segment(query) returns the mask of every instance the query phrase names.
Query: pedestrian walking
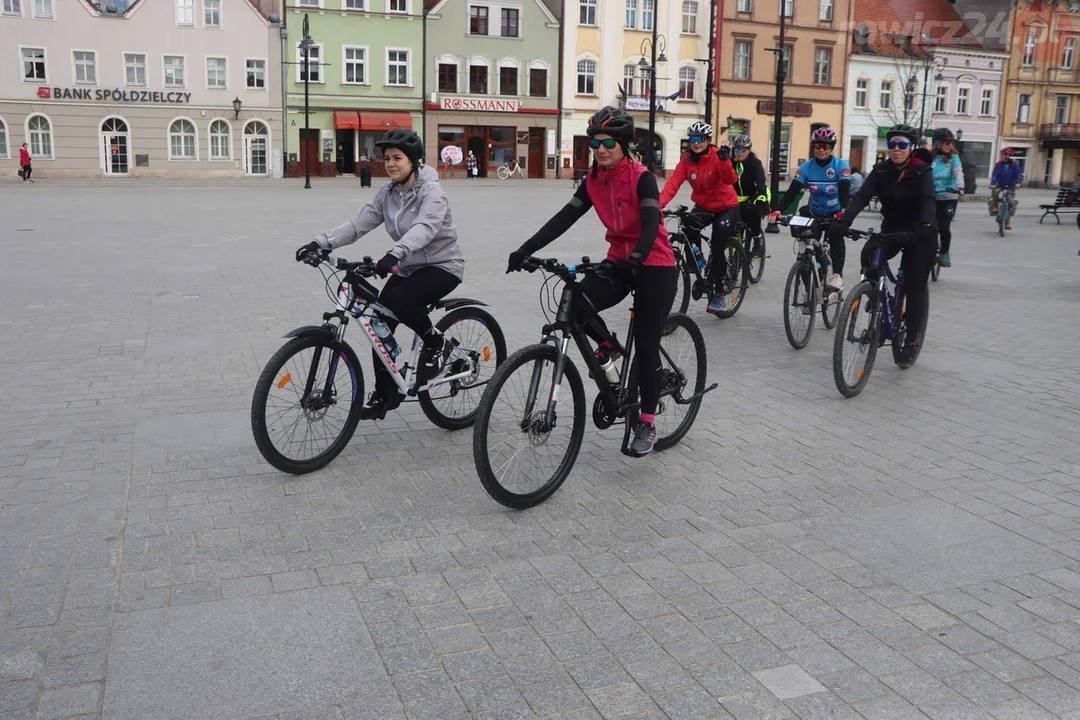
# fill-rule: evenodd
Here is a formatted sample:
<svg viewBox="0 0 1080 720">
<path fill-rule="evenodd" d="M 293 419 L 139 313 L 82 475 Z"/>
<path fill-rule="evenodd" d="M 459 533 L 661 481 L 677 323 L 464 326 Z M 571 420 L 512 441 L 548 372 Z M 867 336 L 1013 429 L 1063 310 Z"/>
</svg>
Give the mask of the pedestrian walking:
<svg viewBox="0 0 1080 720">
<path fill-rule="evenodd" d="M 20 149 L 20 173 L 23 183 L 28 181 L 32 183 L 35 181 L 31 178 L 32 171 L 31 157 L 27 143 L 23 143 Z"/>
</svg>

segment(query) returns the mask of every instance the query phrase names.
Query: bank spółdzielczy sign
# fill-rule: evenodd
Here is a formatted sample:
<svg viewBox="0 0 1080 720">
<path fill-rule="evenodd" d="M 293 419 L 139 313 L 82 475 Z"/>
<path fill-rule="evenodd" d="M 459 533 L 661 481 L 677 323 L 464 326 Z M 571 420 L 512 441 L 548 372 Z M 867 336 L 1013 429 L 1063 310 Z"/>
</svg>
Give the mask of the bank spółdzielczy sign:
<svg viewBox="0 0 1080 720">
<path fill-rule="evenodd" d="M 72 100 L 125 103 L 152 103 L 183 104 L 189 102 L 191 96 L 191 92 L 135 90 L 129 90 L 98 88 L 67 88 L 40 86 L 37 91 L 38 98 L 49 100 Z"/>
</svg>

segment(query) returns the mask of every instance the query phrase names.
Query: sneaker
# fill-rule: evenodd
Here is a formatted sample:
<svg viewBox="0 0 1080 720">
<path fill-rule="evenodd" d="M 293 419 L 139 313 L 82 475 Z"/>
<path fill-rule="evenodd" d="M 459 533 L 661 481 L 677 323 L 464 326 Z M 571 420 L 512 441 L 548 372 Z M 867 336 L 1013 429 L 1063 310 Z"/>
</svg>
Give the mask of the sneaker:
<svg viewBox="0 0 1080 720">
<path fill-rule="evenodd" d="M 634 437 L 628 448 L 628 454 L 633 457 L 643 457 L 651 452 L 655 443 L 656 433 L 654 425 L 639 420 L 634 427 Z"/>
<path fill-rule="evenodd" d="M 710 314 L 717 315 L 724 310 L 725 296 L 723 293 L 717 293 L 710 296 L 707 308 L 707 312 Z"/>
<path fill-rule="evenodd" d="M 368 402 L 360 411 L 358 415 L 359 419 L 364 420 L 379 420 L 384 419 L 388 411 L 396 409 L 401 403 L 403 396 L 396 390 L 384 395 L 381 391 L 377 390 L 370 394 Z"/>
<path fill-rule="evenodd" d="M 449 354 L 449 348 L 442 334 L 429 338 L 425 337 L 421 350 L 418 363 L 417 379 L 416 383 L 418 388 L 422 388 L 439 375 L 444 367 L 446 359 Z"/>
<path fill-rule="evenodd" d="M 939 255 L 938 264 L 942 267 L 951 267 L 951 262 L 950 257 L 948 253 L 943 253 Z"/>
<path fill-rule="evenodd" d="M 1006 220 L 1005 225 L 1005 229 L 1008 230 L 1013 230 L 1011 220 Z"/>
<path fill-rule="evenodd" d="M 905 345 L 901 350 L 896 365 L 902 369 L 906 369 L 912 367 L 915 362 L 915 358 L 917 351 L 917 343 L 912 342 Z"/>
<path fill-rule="evenodd" d="M 826 289 L 832 292 L 843 292 L 843 282 L 841 274 L 833 273 L 826 285 Z"/>
</svg>

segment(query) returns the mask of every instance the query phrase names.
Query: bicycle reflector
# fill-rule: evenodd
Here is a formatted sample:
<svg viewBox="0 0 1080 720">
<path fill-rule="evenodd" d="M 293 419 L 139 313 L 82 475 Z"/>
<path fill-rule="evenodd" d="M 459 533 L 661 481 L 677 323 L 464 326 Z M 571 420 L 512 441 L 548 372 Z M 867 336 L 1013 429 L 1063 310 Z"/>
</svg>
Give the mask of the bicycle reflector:
<svg viewBox="0 0 1080 720">
<path fill-rule="evenodd" d="M 483 348 L 483 357 L 485 362 L 490 361 L 491 353 L 489 345 Z"/>
<path fill-rule="evenodd" d="M 278 389 L 282 389 L 291 381 L 291 373 L 286 373 L 280 380 L 277 385 Z"/>
</svg>

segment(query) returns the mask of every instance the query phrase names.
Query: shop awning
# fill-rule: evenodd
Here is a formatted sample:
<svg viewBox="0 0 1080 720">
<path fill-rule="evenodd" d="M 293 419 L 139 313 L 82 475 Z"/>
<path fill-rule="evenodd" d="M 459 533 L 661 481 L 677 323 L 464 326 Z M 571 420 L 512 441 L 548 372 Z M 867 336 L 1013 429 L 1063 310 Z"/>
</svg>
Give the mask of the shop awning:
<svg viewBox="0 0 1080 720">
<path fill-rule="evenodd" d="M 360 128 L 360 120 L 357 111 L 334 111 L 334 117 L 335 129 L 341 130 L 344 129 L 356 129 Z"/>
<path fill-rule="evenodd" d="M 384 131 L 395 128 L 412 129 L 412 118 L 409 112 L 377 111 L 360 111 L 359 116 L 359 129 L 367 131 Z"/>
</svg>

